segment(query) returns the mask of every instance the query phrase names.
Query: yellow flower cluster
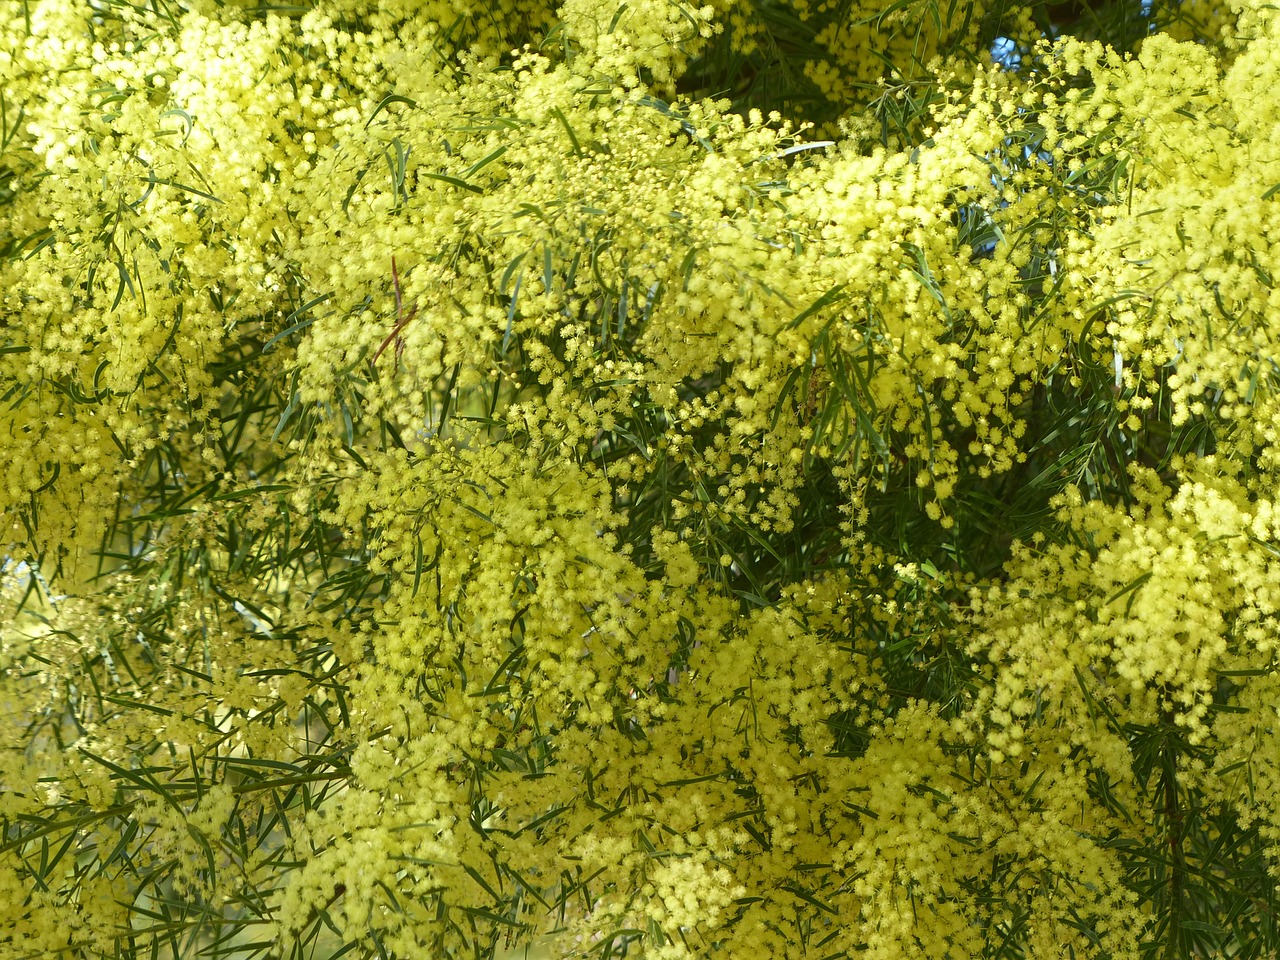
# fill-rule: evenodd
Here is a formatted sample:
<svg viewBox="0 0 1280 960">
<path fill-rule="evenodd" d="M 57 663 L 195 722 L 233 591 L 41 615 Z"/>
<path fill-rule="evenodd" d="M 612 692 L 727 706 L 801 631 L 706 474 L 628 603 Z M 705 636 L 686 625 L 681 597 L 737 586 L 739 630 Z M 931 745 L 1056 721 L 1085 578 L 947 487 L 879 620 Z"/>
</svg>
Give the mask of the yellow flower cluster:
<svg viewBox="0 0 1280 960">
<path fill-rule="evenodd" d="M 1067 39 L 1029 49 L 1024 72 L 949 53 L 978 37 L 985 4 L 940 15 L 936 5 L 793 3 L 786 14 L 812 33 L 804 75 L 841 118 L 839 140 L 805 142 L 802 122 L 676 91 L 716 56 L 760 57 L 770 41 L 763 4 L 323 0 L 281 16 L 243 4 L 91 5 L 0 0 L 0 88 L 5 126 L 0 156 L 0 332 L 1 582 L 0 815 L 0 945 L 103 953 L 164 899 L 192 901 L 212 923 L 266 923 L 284 956 L 322 928 L 386 956 L 482 955 L 507 935 L 549 938 L 562 956 L 642 947 L 646 956 L 991 955 L 1140 957 L 1158 894 L 1134 882 L 1142 849 L 1182 856 L 1192 802 L 1224 811 L 1275 861 L 1280 852 L 1274 661 L 1280 612 L 1280 345 L 1275 334 L 1280 18 L 1260 2 L 1233 5 L 1218 49 L 1153 33 L 1133 56 Z"/>
<path fill-rule="evenodd" d="M 998 670 L 990 718 L 1001 730 L 987 739 L 1014 758 L 1022 753 L 1026 719 L 1039 711 L 1045 698 L 1058 701 L 1077 715 L 1054 736 L 1091 728 L 1089 698 L 1080 696 L 1080 685 L 1129 700 L 1132 718 L 1153 721 L 1160 712 L 1170 712 L 1194 744 L 1209 734 L 1205 719 L 1213 703 L 1218 675 L 1232 662 L 1243 663 L 1270 656 L 1275 640 L 1265 626 L 1274 622 L 1277 595 L 1270 585 L 1274 564 L 1268 545 L 1276 536 L 1271 502 L 1254 499 L 1213 457 L 1185 463 L 1180 487 L 1174 494 L 1147 470 L 1134 475 L 1136 504 L 1128 510 L 1082 500 L 1074 489 L 1060 500 L 1060 518 L 1087 538 L 1081 546 L 1055 545 L 1040 551 L 1024 547 L 1007 583 L 975 597 L 975 609 L 992 622 L 974 643 L 994 665 L 1022 665 L 1021 670 Z M 1015 601 L 1031 582 L 1057 584 L 1053 593 L 1041 590 L 1024 601 Z M 1030 621 L 1043 624 L 1043 629 L 1029 630 Z"/>
</svg>

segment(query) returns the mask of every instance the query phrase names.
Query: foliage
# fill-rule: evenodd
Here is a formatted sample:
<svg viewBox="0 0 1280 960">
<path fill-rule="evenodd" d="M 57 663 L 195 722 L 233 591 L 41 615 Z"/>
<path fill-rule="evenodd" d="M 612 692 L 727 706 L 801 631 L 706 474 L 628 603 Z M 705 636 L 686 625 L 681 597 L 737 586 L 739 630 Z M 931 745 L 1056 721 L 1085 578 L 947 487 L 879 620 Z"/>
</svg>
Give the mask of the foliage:
<svg viewBox="0 0 1280 960">
<path fill-rule="evenodd" d="M 1280 945 L 1274 911 L 1280 832 L 1278 427 L 1280 18 L 1257 0 L 1105 5 L 853 0 L 565 0 L 318 0 L 278 6 L 205 0 L 0 0 L 0 440 L 4 626 L 0 639 L 0 938 L 4 957 L 493 956 L 535 942 L 562 956 L 1270 957 Z"/>
</svg>

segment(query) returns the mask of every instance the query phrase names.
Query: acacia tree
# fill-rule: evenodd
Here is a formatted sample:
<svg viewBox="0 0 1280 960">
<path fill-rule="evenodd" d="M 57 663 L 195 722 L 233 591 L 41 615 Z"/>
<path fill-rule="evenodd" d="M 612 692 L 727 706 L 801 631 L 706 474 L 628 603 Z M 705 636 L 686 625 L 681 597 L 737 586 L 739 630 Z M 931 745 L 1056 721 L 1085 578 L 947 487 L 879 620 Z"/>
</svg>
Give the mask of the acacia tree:
<svg viewBox="0 0 1280 960">
<path fill-rule="evenodd" d="M 1278 297 L 1280 20 L 1259 0 L 1104 5 L 773 0 L 323 1 L 268 8 L 206 0 L 0 0 L 0 365 L 4 616 L 0 653 L 0 944 L 6 957 L 490 956 L 534 942 L 558 956 L 1263 957 L 1276 951 L 1275 883 L 1280 837 L 1277 646 L 1280 578 Z"/>
</svg>

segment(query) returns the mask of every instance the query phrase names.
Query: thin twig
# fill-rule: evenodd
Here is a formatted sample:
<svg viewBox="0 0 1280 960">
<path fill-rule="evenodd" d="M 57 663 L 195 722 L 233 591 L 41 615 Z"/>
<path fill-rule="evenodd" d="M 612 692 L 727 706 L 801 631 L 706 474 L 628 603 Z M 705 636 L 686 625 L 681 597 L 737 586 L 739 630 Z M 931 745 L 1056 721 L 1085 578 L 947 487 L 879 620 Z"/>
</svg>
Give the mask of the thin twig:
<svg viewBox="0 0 1280 960">
<path fill-rule="evenodd" d="M 392 341 L 396 341 L 396 370 L 404 347 L 404 341 L 401 335 L 403 330 L 416 314 L 416 303 L 412 305 L 407 316 L 403 312 L 403 305 L 402 292 L 395 258 L 393 254 L 391 259 L 393 280 L 395 292 L 397 319 L 397 323 L 376 351 L 371 361 L 375 365 L 383 352 Z"/>
</svg>

